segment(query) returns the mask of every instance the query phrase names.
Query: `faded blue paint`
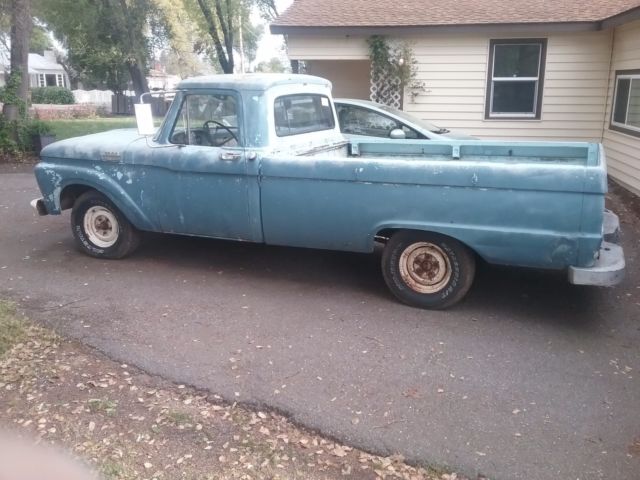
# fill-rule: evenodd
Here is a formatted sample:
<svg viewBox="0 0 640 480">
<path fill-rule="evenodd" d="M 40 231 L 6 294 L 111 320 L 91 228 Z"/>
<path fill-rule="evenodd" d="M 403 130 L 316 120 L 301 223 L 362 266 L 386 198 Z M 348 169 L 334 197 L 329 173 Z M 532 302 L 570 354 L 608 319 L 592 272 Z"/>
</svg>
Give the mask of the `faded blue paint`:
<svg viewBox="0 0 640 480">
<path fill-rule="evenodd" d="M 384 229 L 410 229 L 439 232 L 462 241 L 491 263 L 561 269 L 571 266 L 586 267 L 594 265 L 594 257 L 601 244 L 606 174 L 603 150 L 597 143 L 511 142 L 468 140 L 429 141 L 357 140 L 322 151 L 312 147 L 307 154 L 275 154 L 270 151 L 266 92 L 275 85 L 328 84 L 325 80 L 287 75 L 258 80 L 254 77 L 204 77 L 183 81 L 162 127 L 154 139 L 140 138 L 134 130 L 118 130 L 58 142 L 45 148 L 35 173 L 49 213 L 60 214 L 60 195 L 69 185 L 85 185 L 105 193 L 138 229 L 234 239 L 273 244 L 363 252 L 373 251 L 374 237 Z M 167 141 L 183 97 L 191 91 L 229 92 L 240 98 L 241 147 L 226 148 L 170 145 Z M 239 153 L 239 159 L 231 161 L 221 159 L 222 152 Z"/>
</svg>

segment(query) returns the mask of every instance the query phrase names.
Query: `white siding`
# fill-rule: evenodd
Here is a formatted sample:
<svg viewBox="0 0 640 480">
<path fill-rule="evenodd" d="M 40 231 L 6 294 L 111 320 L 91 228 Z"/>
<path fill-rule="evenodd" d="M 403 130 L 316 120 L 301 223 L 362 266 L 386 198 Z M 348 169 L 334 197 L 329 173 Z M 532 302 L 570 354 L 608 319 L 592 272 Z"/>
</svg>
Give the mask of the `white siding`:
<svg viewBox="0 0 640 480">
<path fill-rule="evenodd" d="M 536 139 L 563 139 L 600 140 L 602 132 L 605 94 L 607 86 L 610 50 L 610 34 L 603 31 L 575 34 L 534 35 L 538 38 L 547 38 L 547 49 L 541 120 L 484 120 L 485 99 L 487 84 L 489 44 L 491 36 L 469 36 L 421 38 L 414 38 L 414 50 L 418 63 L 419 75 L 429 90 L 428 94 L 417 97 L 414 103 L 405 102 L 405 110 L 447 127 L 467 132 L 480 137 Z"/>
<path fill-rule="evenodd" d="M 626 186 L 640 196 L 640 138 L 615 131 L 609 129 L 613 91 L 615 84 L 615 70 L 640 69 L 640 21 L 636 21 L 615 29 L 614 33 L 613 50 L 607 106 L 606 121 L 603 141 L 607 155 L 609 174 L 615 179 Z"/>
<path fill-rule="evenodd" d="M 333 89 L 332 93 L 334 97 L 339 97 L 369 99 L 370 60 L 311 60 L 307 62 L 306 73 L 329 79 L 332 83 Z"/>
<path fill-rule="evenodd" d="M 289 35 L 287 38 L 287 45 L 288 55 L 291 60 L 369 60 L 369 53 L 366 39 L 362 37 L 340 36 L 342 37 L 306 36 L 297 36 Z"/>
<path fill-rule="evenodd" d="M 419 95 L 413 103 L 409 97 L 405 98 L 404 109 L 434 123 L 481 137 L 531 139 L 571 139 L 600 141 L 602 137 L 605 103 L 609 74 L 611 43 L 611 32 L 587 32 L 566 34 L 533 35 L 528 37 L 548 38 L 541 120 L 484 120 L 484 113 L 489 43 L 492 38 L 516 38 L 503 35 L 498 36 L 463 34 L 426 34 L 404 39 L 412 43 L 420 79 L 425 83 L 429 92 Z M 368 50 L 365 37 L 338 37 L 296 36 L 290 35 L 288 39 L 289 56 L 300 60 L 323 59 L 368 59 Z"/>
</svg>

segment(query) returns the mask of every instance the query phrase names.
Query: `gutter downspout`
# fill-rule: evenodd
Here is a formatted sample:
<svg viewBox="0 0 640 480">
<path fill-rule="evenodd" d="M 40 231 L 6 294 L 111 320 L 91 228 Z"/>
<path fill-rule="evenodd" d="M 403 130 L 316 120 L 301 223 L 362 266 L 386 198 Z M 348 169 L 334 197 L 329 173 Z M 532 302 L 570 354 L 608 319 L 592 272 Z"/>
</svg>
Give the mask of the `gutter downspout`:
<svg viewBox="0 0 640 480">
<path fill-rule="evenodd" d="M 611 92 L 611 107 L 613 110 L 613 106 L 614 98 L 613 100 L 614 88 L 612 91 L 612 83 L 615 83 L 615 74 L 612 75 L 613 58 L 614 54 L 615 44 L 615 33 L 616 27 L 611 27 L 610 44 L 610 59 L 608 69 L 608 78 L 607 85 L 606 94 L 604 98 L 604 108 L 603 121 L 602 132 L 600 141 L 604 143 L 604 136 L 607 129 L 607 106 L 609 102 L 609 92 Z"/>
</svg>

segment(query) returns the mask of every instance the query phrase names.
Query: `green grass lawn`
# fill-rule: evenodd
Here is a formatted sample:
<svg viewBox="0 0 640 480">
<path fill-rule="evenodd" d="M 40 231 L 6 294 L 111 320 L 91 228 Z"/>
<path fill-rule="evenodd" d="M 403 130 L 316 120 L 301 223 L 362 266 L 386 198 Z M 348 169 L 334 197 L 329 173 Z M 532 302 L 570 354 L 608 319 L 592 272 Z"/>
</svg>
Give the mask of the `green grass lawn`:
<svg viewBox="0 0 640 480">
<path fill-rule="evenodd" d="M 53 132 L 56 136 L 56 140 L 60 140 L 68 138 L 120 128 L 132 128 L 136 126 L 135 117 L 116 117 L 94 118 L 82 119 L 60 120 L 52 120 L 44 122 L 52 127 Z"/>
</svg>

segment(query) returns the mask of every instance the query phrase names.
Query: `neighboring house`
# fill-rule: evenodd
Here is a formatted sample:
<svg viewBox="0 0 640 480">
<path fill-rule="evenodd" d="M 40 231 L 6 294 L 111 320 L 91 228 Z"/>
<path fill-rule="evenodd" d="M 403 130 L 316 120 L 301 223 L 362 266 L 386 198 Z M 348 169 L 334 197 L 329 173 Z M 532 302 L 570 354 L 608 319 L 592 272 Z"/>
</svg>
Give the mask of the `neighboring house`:
<svg viewBox="0 0 640 480">
<path fill-rule="evenodd" d="M 383 35 L 390 41 L 404 41 L 410 44 L 417 63 L 417 80 L 424 82 L 426 89 L 414 98 L 405 90 L 403 109 L 423 119 L 480 137 L 504 138 L 602 141 L 605 145 L 610 176 L 640 195 L 640 0 L 501 0 L 405 0 L 398 2 L 379 0 L 295 0 L 291 7 L 271 24 L 271 33 L 286 35 L 290 60 L 305 61 L 308 73 L 323 76 L 333 81 L 335 96 L 368 98 L 370 93 L 370 65 L 367 39 L 373 35 Z"/>
<path fill-rule="evenodd" d="M 31 88 L 49 86 L 56 86 L 70 88 L 68 76 L 62 65 L 58 64 L 54 51 L 45 51 L 43 56 L 35 53 L 29 53 L 28 58 L 28 70 Z M 0 55 L 2 62 L 0 66 L 0 86 L 4 86 L 6 73 L 9 69 L 9 62 L 7 56 Z"/>
<path fill-rule="evenodd" d="M 146 78 L 150 90 L 174 90 L 181 79 L 178 75 L 168 74 L 161 68 L 152 68 L 150 69 Z"/>
</svg>

